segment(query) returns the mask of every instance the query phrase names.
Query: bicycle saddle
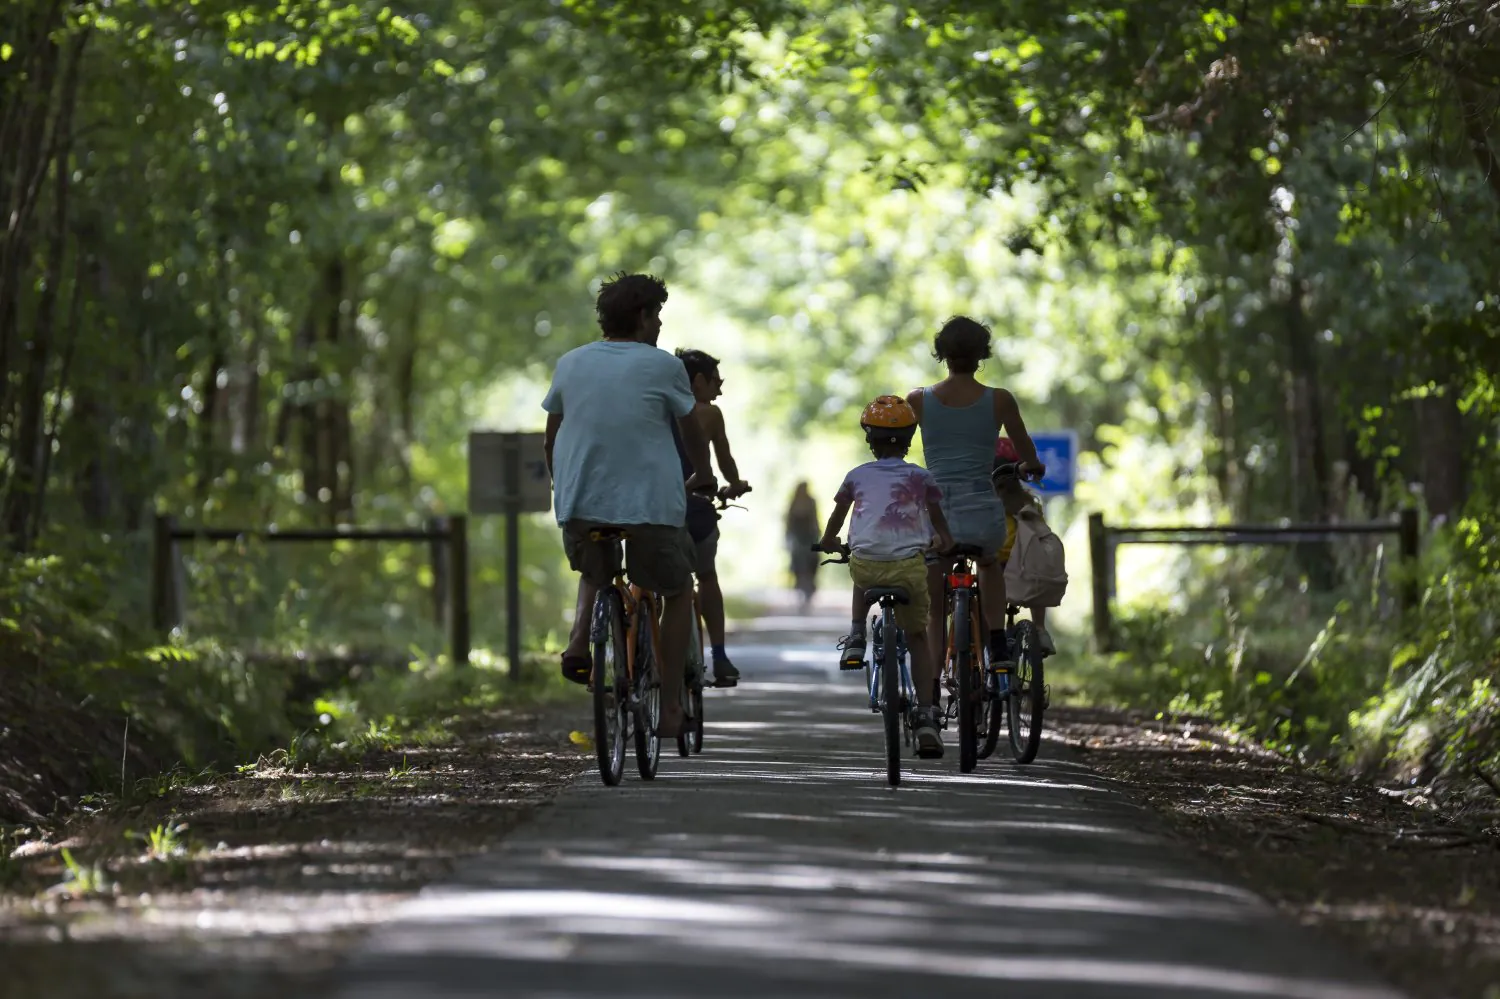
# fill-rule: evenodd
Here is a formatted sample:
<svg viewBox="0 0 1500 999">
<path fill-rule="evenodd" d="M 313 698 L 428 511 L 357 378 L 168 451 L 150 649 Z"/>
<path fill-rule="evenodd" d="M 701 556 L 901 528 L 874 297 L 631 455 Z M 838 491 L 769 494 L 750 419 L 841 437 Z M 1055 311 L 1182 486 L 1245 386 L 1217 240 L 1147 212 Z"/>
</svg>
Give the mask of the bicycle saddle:
<svg viewBox="0 0 1500 999">
<path fill-rule="evenodd" d="M 865 600 L 868 605 L 872 605 L 889 595 L 899 604 L 910 604 L 910 597 L 908 591 L 905 587 L 897 586 L 889 587 L 875 587 L 865 590 Z"/>
</svg>

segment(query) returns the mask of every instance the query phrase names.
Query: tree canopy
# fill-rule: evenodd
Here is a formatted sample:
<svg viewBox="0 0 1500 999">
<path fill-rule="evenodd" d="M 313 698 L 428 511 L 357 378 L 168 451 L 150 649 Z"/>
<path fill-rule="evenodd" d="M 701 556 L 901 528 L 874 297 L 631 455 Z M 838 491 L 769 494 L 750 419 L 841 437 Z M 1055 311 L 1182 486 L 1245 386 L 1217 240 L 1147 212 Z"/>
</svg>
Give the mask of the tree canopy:
<svg viewBox="0 0 1500 999">
<path fill-rule="evenodd" d="M 155 512 L 194 522 L 308 524 L 409 521 L 462 507 L 463 436 L 506 379 L 542 377 L 559 353 L 595 335 L 590 293 L 611 270 L 654 270 L 741 323 L 760 372 L 765 414 L 792 435 L 846 415 L 869 395 L 921 376 L 929 336 L 947 313 L 972 313 L 996 325 L 1000 358 L 1029 411 L 1080 429 L 1096 467 L 1119 467 L 1140 440 L 1169 444 L 1173 467 L 1156 489 L 1163 507 L 1201 505 L 1254 520 L 1347 518 L 1420 501 L 1480 578 L 1492 571 L 1497 376 L 1499 372 L 1500 16 L 1477 0 L 1279 0 L 1214 6 L 1169 0 L 1112 0 L 1084 8 L 1025 0 L 833 3 L 829 0 L 449 0 L 405 5 L 369 0 L 19 0 L 0 9 L 0 527 L 14 565 L 104 538 L 139 537 Z M 373 562 L 386 586 L 421 578 L 417 553 Z M 562 585 L 551 563 L 527 583 L 537 592 Z"/>
</svg>

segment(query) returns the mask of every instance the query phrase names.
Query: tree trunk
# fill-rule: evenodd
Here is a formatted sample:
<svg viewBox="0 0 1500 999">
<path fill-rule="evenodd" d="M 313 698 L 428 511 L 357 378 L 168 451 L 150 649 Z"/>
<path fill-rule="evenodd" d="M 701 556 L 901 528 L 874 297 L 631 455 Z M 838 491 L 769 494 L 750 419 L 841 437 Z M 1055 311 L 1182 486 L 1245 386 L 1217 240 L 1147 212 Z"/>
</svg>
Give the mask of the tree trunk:
<svg viewBox="0 0 1500 999">
<path fill-rule="evenodd" d="M 1294 273 L 1290 280 L 1291 293 L 1284 310 L 1288 366 L 1287 385 L 1288 438 L 1291 442 L 1290 471 L 1294 519 L 1304 522 L 1325 522 L 1328 518 L 1330 501 L 1329 474 L 1317 348 L 1305 311 L 1306 287 L 1300 278 Z M 1327 590 L 1334 584 L 1334 565 L 1328 546 L 1318 543 L 1299 544 L 1299 559 L 1314 589 Z"/>
<path fill-rule="evenodd" d="M 51 126 L 52 141 L 44 160 L 53 165 L 54 191 L 43 287 L 37 306 L 35 323 L 26 350 L 27 362 L 20 389 L 20 410 L 10 448 L 12 465 L 5 495 L 3 520 L 8 546 L 16 552 L 28 551 L 36 531 L 36 514 L 41 508 L 46 486 L 45 471 L 49 464 L 43 449 L 51 446 L 46 434 L 45 406 L 58 296 L 63 280 L 65 258 L 68 242 L 68 209 L 71 180 L 71 119 L 76 97 L 80 62 L 88 35 L 80 34 L 75 40 L 68 57 L 55 123 Z"/>
<path fill-rule="evenodd" d="M 1290 469 L 1293 486 L 1293 508 L 1298 519 L 1313 521 L 1325 520 L 1328 512 L 1328 472 L 1324 420 L 1320 389 L 1320 376 L 1316 346 L 1305 313 L 1305 288 L 1300 279 L 1293 279 L 1291 296 L 1285 307 L 1285 328 L 1288 363 L 1288 397 L 1289 437 L 1293 444 Z"/>
<path fill-rule="evenodd" d="M 1449 387 L 1444 391 L 1432 393 L 1414 400 L 1418 441 L 1419 473 L 1429 514 L 1434 517 L 1452 517 L 1462 509 L 1466 491 L 1464 423 L 1453 389 Z"/>
<path fill-rule="evenodd" d="M 215 328 L 214 334 L 218 342 L 207 366 L 200 412 L 198 416 L 198 437 L 195 473 L 196 477 L 195 490 L 200 503 L 206 500 L 210 489 L 218 474 L 219 414 L 221 393 L 218 382 L 227 362 L 222 341 L 222 333 Z"/>
<path fill-rule="evenodd" d="M 1461 76 L 1456 78 L 1461 113 L 1470 147 L 1480 172 L 1496 196 L 1500 198 L 1500 163 L 1489 140 L 1490 125 L 1494 117 L 1494 108 L 1485 106 L 1478 88 L 1471 82 Z"/>
<path fill-rule="evenodd" d="M 419 285 L 414 291 L 407 323 L 407 336 L 397 357 L 394 377 L 400 421 L 400 438 L 397 445 L 398 462 L 404 484 L 409 488 L 411 484 L 410 450 L 415 438 L 415 369 L 419 350 L 422 307 L 422 289 Z"/>
<path fill-rule="evenodd" d="M 31 514 L 33 529 L 39 529 L 43 522 L 43 500 L 50 477 L 52 455 L 62 421 L 64 397 L 69 388 L 73 362 L 81 334 L 81 317 L 83 293 L 82 254 L 80 250 L 76 255 L 70 298 L 67 339 L 54 389 L 52 411 L 45 430 L 38 479 L 40 485 Z"/>
<path fill-rule="evenodd" d="M 30 266 L 33 241 L 31 226 L 48 168 L 56 152 L 57 134 L 53 127 L 57 69 L 61 54 L 57 45 L 50 40 L 50 33 L 60 22 L 63 4 L 54 1 L 36 20 L 33 33 L 18 32 L 22 47 L 15 87 L 7 86 L 4 94 L 5 116 L 0 125 L 0 171 L 4 228 L 0 233 L 0 419 L 15 433 L 13 369 L 25 364 L 20 328 L 21 273 Z"/>
</svg>

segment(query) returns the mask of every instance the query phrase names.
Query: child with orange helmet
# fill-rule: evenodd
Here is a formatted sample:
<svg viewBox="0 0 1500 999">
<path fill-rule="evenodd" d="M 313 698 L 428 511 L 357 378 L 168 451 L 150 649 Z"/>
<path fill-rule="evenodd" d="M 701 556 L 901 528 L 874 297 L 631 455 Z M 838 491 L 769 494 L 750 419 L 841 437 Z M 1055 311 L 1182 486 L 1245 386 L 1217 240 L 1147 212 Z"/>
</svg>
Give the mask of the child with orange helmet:
<svg viewBox="0 0 1500 999">
<path fill-rule="evenodd" d="M 911 601 L 896 608 L 896 622 L 905 633 L 918 702 L 911 717 L 920 757 L 940 757 L 943 752 L 940 723 L 933 706 L 935 670 L 926 630 L 931 607 L 924 553 L 934 547 L 947 551 L 954 545 L 941 506 L 941 493 L 929 471 L 905 460 L 918 424 L 912 407 L 899 396 L 883 395 L 871 402 L 861 415 L 861 425 L 875 459 L 850 470 L 840 487 L 820 545 L 834 551 L 846 517 L 853 511 L 849 532 L 850 572 L 854 587 L 852 632 L 842 642 L 841 669 L 862 669 L 865 649 L 865 589 L 880 586 L 904 586 Z"/>
</svg>

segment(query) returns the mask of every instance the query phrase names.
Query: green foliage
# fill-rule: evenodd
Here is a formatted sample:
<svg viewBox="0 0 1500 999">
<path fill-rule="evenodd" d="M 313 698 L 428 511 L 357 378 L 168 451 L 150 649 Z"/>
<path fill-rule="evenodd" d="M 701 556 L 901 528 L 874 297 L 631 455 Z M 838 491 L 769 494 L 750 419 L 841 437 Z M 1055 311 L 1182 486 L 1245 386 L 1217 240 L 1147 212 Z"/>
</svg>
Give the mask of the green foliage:
<svg viewBox="0 0 1500 999">
<path fill-rule="evenodd" d="M 1346 739 L 1348 711 L 1382 689 L 1384 670 L 1370 667 L 1387 659 L 1397 629 L 1392 601 L 1379 595 L 1385 583 L 1377 576 L 1373 601 L 1369 577 L 1348 575 L 1336 594 L 1308 594 L 1292 560 L 1250 556 L 1232 558 L 1216 568 L 1201 564 L 1197 571 L 1212 580 L 1211 585 L 1191 587 L 1182 607 L 1134 607 L 1119 617 L 1117 633 L 1118 652 L 1094 671 L 1086 671 L 1084 685 L 1092 695 L 1176 714 L 1199 715 L 1234 724 L 1264 743 L 1290 753 L 1322 755 L 1337 751 Z"/>
<path fill-rule="evenodd" d="M 66 878 L 55 887 L 53 891 L 75 897 L 83 897 L 102 894 L 110 894 L 115 890 L 115 886 L 104 866 L 99 863 L 82 863 L 76 860 L 68 848 L 63 848 L 60 853 L 65 866 Z"/>
<path fill-rule="evenodd" d="M 137 839 L 145 845 L 148 859 L 155 861 L 166 861 L 178 858 L 187 851 L 182 834 L 188 829 L 185 824 L 172 821 L 159 824 L 144 834 L 127 833 L 127 839 Z"/>
<path fill-rule="evenodd" d="M 1083 685 L 1091 696 L 1223 721 L 1288 754 L 1335 761 L 1362 773 L 1425 783 L 1438 779 L 1460 792 L 1477 772 L 1492 776 L 1500 762 L 1500 630 L 1495 614 L 1500 591 L 1495 531 L 1470 517 L 1439 533 L 1423 559 L 1422 573 L 1429 581 L 1420 606 L 1403 615 L 1393 614 L 1388 596 L 1403 580 L 1398 571 L 1372 588 L 1347 575 L 1338 595 L 1308 597 L 1267 571 L 1273 564 L 1263 557 L 1246 560 L 1242 573 L 1217 573 L 1214 587 L 1194 588 L 1194 596 L 1183 608 L 1137 607 L 1121 617 L 1117 634 L 1121 652 L 1083 672 Z M 1315 617 L 1317 606 L 1334 603 L 1326 618 Z"/>
<path fill-rule="evenodd" d="M 452 726 L 466 716 L 521 698 L 532 700 L 576 696 L 577 688 L 563 681 L 549 662 L 528 662 L 520 680 L 512 679 L 500 659 L 479 651 L 467 667 L 456 667 L 445 659 L 411 663 L 403 667 L 382 667 L 359 683 L 328 694 L 314 703 L 318 728 L 308 741 L 320 751 L 358 757 L 371 750 L 386 751 L 400 745 L 442 744 L 452 738 Z M 392 770 L 392 778 L 409 773 L 403 761 L 402 771 Z"/>
<path fill-rule="evenodd" d="M 1457 523 L 1440 556 L 1449 562 L 1433 575 L 1416 621 L 1390 659 L 1390 670 L 1383 692 L 1360 706 L 1350 717 L 1361 762 L 1367 766 L 1392 768 L 1408 779 L 1428 780 L 1437 774 L 1454 774 L 1465 780 L 1477 769 L 1492 776 L 1500 762 L 1500 623 L 1495 616 L 1500 603 L 1500 539 L 1492 520 L 1469 517 Z"/>
<path fill-rule="evenodd" d="M 1151 690 L 1224 713 L 1287 745 L 1333 746 L 1353 705 L 1370 747 L 1398 738 L 1454 760 L 1491 755 L 1491 563 L 1471 524 L 1493 523 L 1497 492 L 1481 481 L 1494 456 L 1500 355 L 1495 120 L 1500 34 L 1475 4 L 1270 3 L 1250 11 L 1158 0 L 1081 9 L 1029 0 L 988 3 L 671 0 L 441 0 L 406 11 L 372 0 L 22 1 L 0 10 L 0 206 L 0 530 L 15 557 L 0 568 L 0 652 L 21 665 L 28 712 L 86 700 L 98 719 L 68 764 L 113 789 L 131 718 L 138 756 L 200 763 L 268 750 L 385 744 L 418 714 L 499 697 L 494 670 L 445 667 L 429 553 L 414 545 L 184 545 L 184 628 L 168 640 L 146 633 L 150 515 L 215 526 L 420 523 L 465 507 L 464 434 L 478 423 L 534 428 L 540 415 L 523 386 L 594 331 L 588 291 L 616 267 L 661 271 L 744 323 L 765 388 L 761 418 L 792 431 L 845 418 L 866 396 L 933 380 L 927 340 L 948 312 L 974 312 L 997 326 L 996 363 L 1033 423 L 1076 427 L 1087 451 L 1084 501 L 1169 517 L 1364 519 L 1418 501 L 1437 522 L 1467 508 L 1473 520 L 1427 557 L 1421 634 L 1392 624 L 1387 577 L 1376 601 L 1338 553 L 1237 564 L 1223 586 L 1193 593 L 1191 613 L 1128 620 L 1130 662 Z M 558 644 L 570 585 L 552 525 L 526 525 L 523 594 L 529 648 Z M 504 563 L 497 520 L 472 523 L 473 606 L 500 606 Z M 500 644 L 499 615 L 475 614 L 477 646 Z M 1155 481 L 1126 497 L 1113 487 L 1141 465 Z"/>
<path fill-rule="evenodd" d="M 0 825 L 0 889 L 7 889 L 21 880 L 24 868 L 23 862 L 15 857 L 15 852 L 21 844 L 25 842 L 26 837 L 24 828 Z"/>
</svg>

